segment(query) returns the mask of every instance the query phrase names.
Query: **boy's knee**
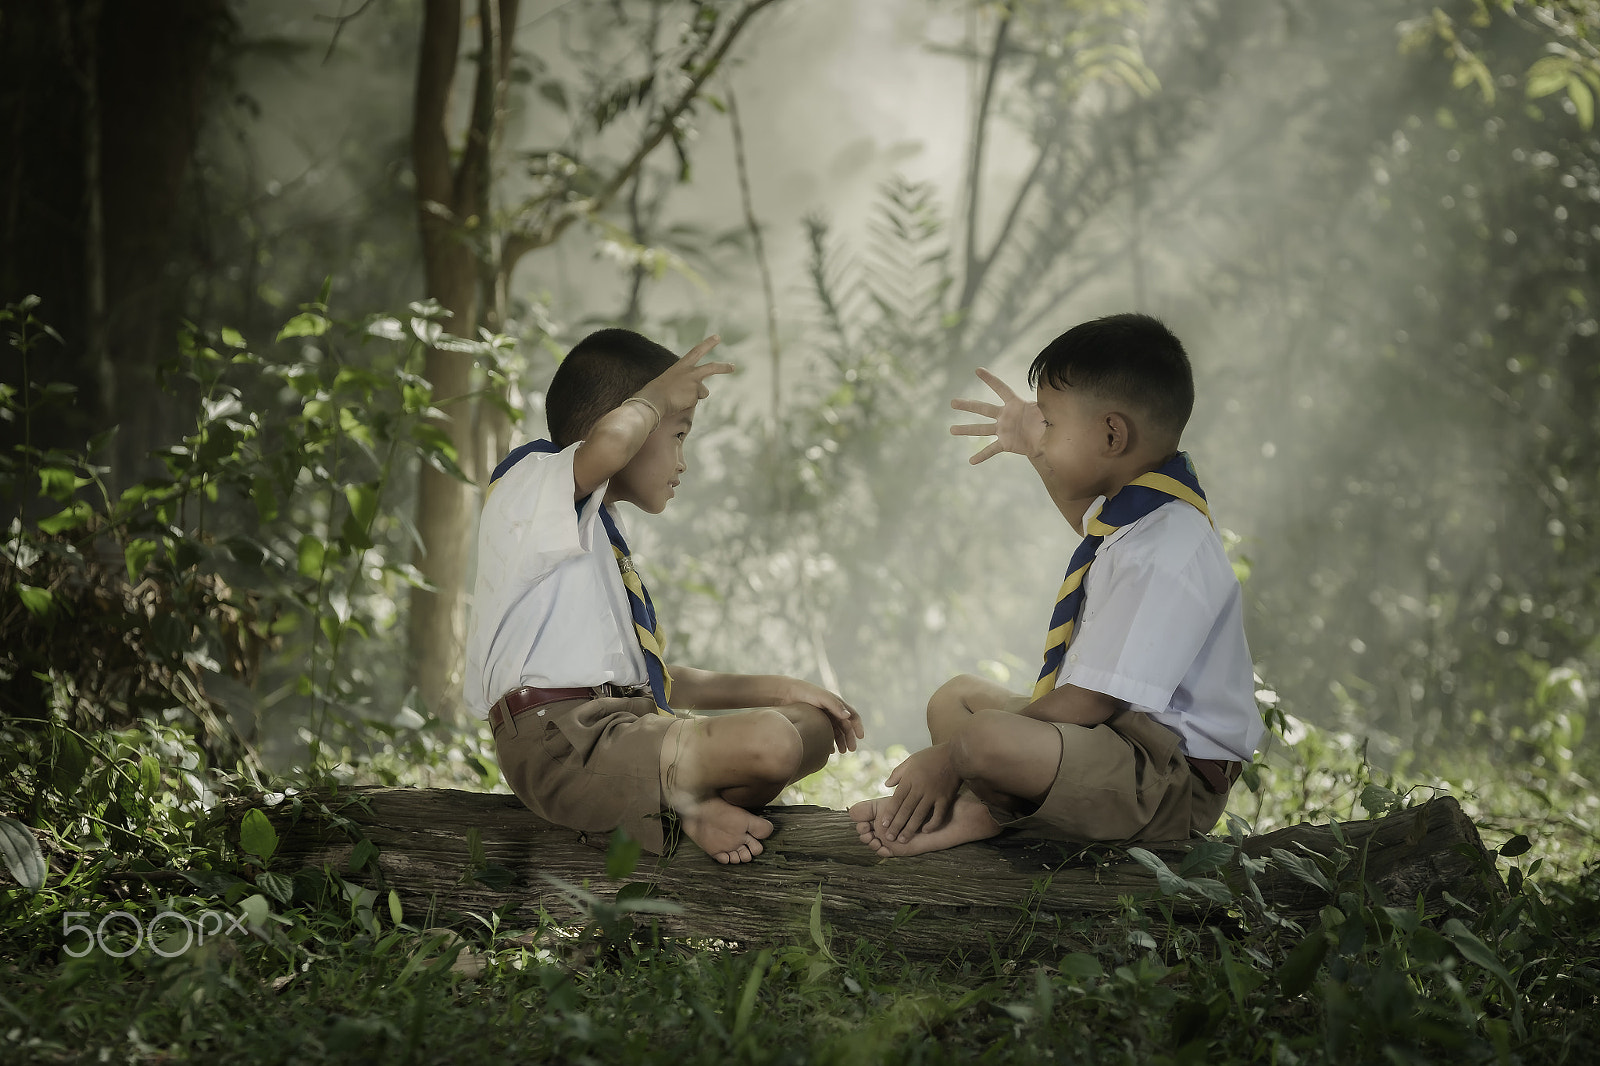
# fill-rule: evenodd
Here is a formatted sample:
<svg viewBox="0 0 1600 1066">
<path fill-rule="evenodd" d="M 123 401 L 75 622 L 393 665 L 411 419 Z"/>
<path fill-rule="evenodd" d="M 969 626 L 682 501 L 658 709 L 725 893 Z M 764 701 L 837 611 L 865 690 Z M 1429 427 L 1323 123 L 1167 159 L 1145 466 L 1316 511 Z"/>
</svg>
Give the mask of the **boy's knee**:
<svg viewBox="0 0 1600 1066">
<path fill-rule="evenodd" d="M 1000 710 L 979 710 L 972 713 L 966 725 L 949 740 L 950 760 L 957 774 L 964 780 L 984 780 L 990 778 L 995 767 L 1003 763 L 1007 757 L 1001 731 L 1011 716 Z"/>
<path fill-rule="evenodd" d="M 740 762 L 754 776 L 767 781 L 787 783 L 796 776 L 804 755 L 804 740 L 798 726 L 782 711 L 775 709 L 760 709 L 749 712 L 753 717 L 752 728 L 744 732 L 747 742 L 745 748 L 739 755 Z"/>
<path fill-rule="evenodd" d="M 982 679 L 970 674 L 962 674 L 954 677 L 944 683 L 930 698 L 927 708 L 927 714 L 930 720 L 942 713 L 947 713 L 953 709 L 964 709 L 970 695 L 976 690 L 976 686 L 982 684 Z"/>
</svg>

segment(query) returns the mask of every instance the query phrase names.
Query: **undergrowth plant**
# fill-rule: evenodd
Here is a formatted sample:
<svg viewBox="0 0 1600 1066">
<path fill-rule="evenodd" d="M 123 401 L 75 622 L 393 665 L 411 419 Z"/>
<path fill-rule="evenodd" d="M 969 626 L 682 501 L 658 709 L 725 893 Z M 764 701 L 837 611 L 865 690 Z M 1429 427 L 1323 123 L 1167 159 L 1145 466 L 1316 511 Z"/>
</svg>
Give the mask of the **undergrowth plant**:
<svg viewBox="0 0 1600 1066">
<path fill-rule="evenodd" d="M 263 745 L 319 774 L 336 763 L 325 746 L 341 739 L 363 754 L 363 738 L 391 739 L 424 724 L 426 711 L 362 658 L 398 654 L 397 600 L 421 581 L 408 561 L 417 535 L 406 514 L 416 468 L 424 462 L 462 477 L 454 450 L 436 420 L 463 397 L 437 397 L 417 373 L 424 341 L 449 347 L 495 371 L 505 338 L 455 339 L 441 333 L 437 305 L 413 304 L 407 324 L 387 315 L 347 324 L 331 319 L 324 297 L 300 308 L 261 355 L 234 330 L 184 332 L 167 377 L 196 403 L 193 429 L 154 455 L 163 471 L 114 493 L 92 457 L 99 440 L 77 454 L 40 451 L 29 441 L 28 424 L 71 396 L 63 385 L 39 386 L 26 371 L 48 334 L 28 302 L 8 307 L 1 318 L 21 359 L 22 387 L 0 394 L 0 414 L 24 427 L 21 443 L 0 461 L 0 490 L 14 509 L 0 565 L 0 674 L 6 682 L 0 711 L 41 730 L 123 728 L 143 719 L 181 723 L 219 765 L 257 761 Z"/>
</svg>

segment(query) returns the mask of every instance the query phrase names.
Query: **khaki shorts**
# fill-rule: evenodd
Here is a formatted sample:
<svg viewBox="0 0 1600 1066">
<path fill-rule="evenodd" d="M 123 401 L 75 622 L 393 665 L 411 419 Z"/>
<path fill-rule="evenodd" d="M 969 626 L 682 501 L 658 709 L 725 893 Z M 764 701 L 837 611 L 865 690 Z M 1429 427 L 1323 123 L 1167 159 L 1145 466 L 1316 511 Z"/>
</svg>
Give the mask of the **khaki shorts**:
<svg viewBox="0 0 1600 1066">
<path fill-rule="evenodd" d="M 520 713 L 493 733 L 500 769 L 510 787 L 529 809 L 546 820 L 587 833 L 605 834 L 620 827 L 652 853 L 661 854 L 664 844 L 660 759 L 664 734 L 676 719 L 659 714 L 650 696 L 565 700 Z"/>
<path fill-rule="evenodd" d="M 1006 822 L 1015 812 L 992 811 L 1005 829 L 1028 830 L 1033 835 L 1079 841 L 1142 840 L 1179 840 L 1210 832 L 1226 808 L 1227 796 L 1212 793 L 1183 757 L 1178 735 L 1143 712 L 1125 709 L 1096 727 L 1054 722 L 1062 740 L 1062 755 L 1054 784 L 1035 812 Z"/>
</svg>

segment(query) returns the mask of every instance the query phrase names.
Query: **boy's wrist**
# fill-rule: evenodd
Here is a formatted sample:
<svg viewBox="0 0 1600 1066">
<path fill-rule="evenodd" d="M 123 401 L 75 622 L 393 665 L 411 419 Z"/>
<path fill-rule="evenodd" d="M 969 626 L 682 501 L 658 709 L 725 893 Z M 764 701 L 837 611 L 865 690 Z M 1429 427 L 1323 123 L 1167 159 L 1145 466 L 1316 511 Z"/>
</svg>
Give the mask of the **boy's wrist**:
<svg viewBox="0 0 1600 1066">
<path fill-rule="evenodd" d="M 650 412 L 654 417 L 654 424 L 649 432 L 653 432 L 658 428 L 663 418 L 663 413 L 660 407 L 649 398 L 641 394 L 636 394 L 626 398 L 623 402 L 624 404 L 631 403 L 638 404 Z"/>
</svg>

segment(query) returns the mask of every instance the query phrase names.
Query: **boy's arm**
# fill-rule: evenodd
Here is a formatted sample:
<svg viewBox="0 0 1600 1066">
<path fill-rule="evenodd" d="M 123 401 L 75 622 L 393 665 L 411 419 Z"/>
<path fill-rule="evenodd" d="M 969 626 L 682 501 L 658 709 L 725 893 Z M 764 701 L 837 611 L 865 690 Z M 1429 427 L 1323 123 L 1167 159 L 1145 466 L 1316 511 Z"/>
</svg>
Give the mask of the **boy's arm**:
<svg viewBox="0 0 1600 1066">
<path fill-rule="evenodd" d="M 1058 488 L 1053 473 L 1044 459 L 1042 446 L 1043 420 L 1036 404 L 1025 401 L 1000 379 L 984 368 L 978 368 L 976 374 L 1002 400 L 1000 405 L 957 398 L 951 401 L 951 408 L 990 418 L 994 422 L 951 426 L 953 435 L 992 436 L 997 438 L 969 459 L 970 464 L 976 465 L 1002 452 L 1013 452 L 1029 459 L 1058 509 L 1078 533 L 1082 536 L 1082 518 L 1093 498 L 1078 499 L 1069 497 Z"/>
<path fill-rule="evenodd" d="M 1041 454 L 1029 457 L 1036 471 L 1058 509 L 1076 533 L 1083 535 L 1083 517 L 1095 498 L 1072 498 L 1058 487 L 1052 471 L 1044 462 Z"/>
<path fill-rule="evenodd" d="M 703 341 L 629 399 L 641 402 L 625 402 L 597 419 L 574 454 L 574 499 L 583 499 L 625 467 L 638 452 L 650 435 L 665 418 L 692 407 L 710 393 L 703 381 L 710 375 L 733 372 L 732 364 L 718 362 L 699 365 L 699 360 L 721 341 L 715 334 Z"/>
<path fill-rule="evenodd" d="M 806 681 L 779 675 L 747 675 L 715 672 L 687 666 L 671 665 L 668 671 L 673 679 L 673 705 L 690 710 L 723 710 L 803 704 L 813 705 L 827 714 L 834 727 L 836 747 L 841 752 L 856 749 L 856 740 L 864 736 L 864 730 L 858 713 L 838 695 Z"/>
<path fill-rule="evenodd" d="M 1022 715 L 1044 721 L 1092 726 L 1102 723 L 1129 706 L 1127 702 L 1097 691 L 1076 686 L 1069 683 L 1061 686 L 1034 700 L 1020 711 Z"/>
</svg>

